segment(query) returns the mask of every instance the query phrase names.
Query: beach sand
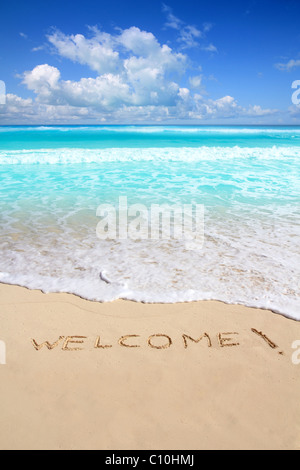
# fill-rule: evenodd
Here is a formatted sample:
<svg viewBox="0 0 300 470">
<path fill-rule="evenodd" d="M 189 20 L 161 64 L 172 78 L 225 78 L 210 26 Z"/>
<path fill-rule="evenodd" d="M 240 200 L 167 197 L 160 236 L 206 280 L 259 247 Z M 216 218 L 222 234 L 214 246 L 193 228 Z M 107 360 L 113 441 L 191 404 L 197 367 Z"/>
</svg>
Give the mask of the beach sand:
<svg viewBox="0 0 300 470">
<path fill-rule="evenodd" d="M 6 343 L 6 365 L 0 365 L 1 386 L 0 393 L 0 449 L 145 449 L 170 450 L 213 449 L 300 449 L 300 366 L 292 363 L 292 342 L 300 338 L 300 323 L 268 311 L 210 301 L 172 304 L 144 304 L 127 301 L 104 303 L 89 302 L 69 294 L 47 294 L 18 287 L 0 284 L 0 339 Z M 47 339 L 54 348 L 38 346 Z"/>
</svg>

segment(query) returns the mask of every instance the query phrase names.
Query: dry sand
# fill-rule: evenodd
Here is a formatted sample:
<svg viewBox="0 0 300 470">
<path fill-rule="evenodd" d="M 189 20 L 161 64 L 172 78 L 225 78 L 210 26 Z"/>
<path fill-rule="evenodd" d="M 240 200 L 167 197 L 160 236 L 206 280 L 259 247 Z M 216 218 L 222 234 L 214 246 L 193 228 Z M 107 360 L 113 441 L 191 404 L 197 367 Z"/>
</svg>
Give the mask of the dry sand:
<svg viewBox="0 0 300 470">
<path fill-rule="evenodd" d="M 293 365 L 291 343 L 300 338 L 300 324 L 268 311 L 214 302 L 199 302 L 165 305 L 150 305 L 124 301 L 103 304 L 89 302 L 68 294 L 47 294 L 18 287 L 0 284 L 0 339 L 6 343 L 6 365 L 0 365 L 1 386 L 0 397 L 1 422 L 0 427 L 0 449 L 155 449 L 159 450 L 204 449 L 300 449 L 300 365 Z M 62 337 L 51 350 L 45 346 L 38 350 L 38 345 L 47 339 L 52 344 Z M 183 334 L 198 340 L 205 333 L 203 339 L 196 343 Z M 270 341 L 258 334 L 267 335 Z M 80 335 L 86 338 L 69 338 Z"/>
</svg>

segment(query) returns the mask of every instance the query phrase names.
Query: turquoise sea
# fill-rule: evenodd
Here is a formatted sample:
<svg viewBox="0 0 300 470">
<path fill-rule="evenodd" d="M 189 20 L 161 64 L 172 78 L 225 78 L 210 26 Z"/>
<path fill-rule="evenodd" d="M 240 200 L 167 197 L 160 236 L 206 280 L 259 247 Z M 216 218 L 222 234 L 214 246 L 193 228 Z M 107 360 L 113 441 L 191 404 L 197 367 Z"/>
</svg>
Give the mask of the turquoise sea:
<svg viewBox="0 0 300 470">
<path fill-rule="evenodd" d="M 148 302 L 172 302 L 211 299 L 271 309 L 275 312 L 300 320 L 299 296 L 300 290 L 300 127 L 254 127 L 140 126 L 49 126 L 31 127 L 0 127 L 0 230 L 1 236 L 0 281 L 50 292 L 71 292 L 91 300 L 106 301 L 122 298 Z M 99 239 L 95 233 L 99 218 L 96 214 L 99 204 L 118 205 L 119 197 L 127 197 L 128 204 L 142 204 L 149 208 L 153 204 L 201 204 L 205 207 L 204 242 L 202 249 L 187 249 L 183 239 Z"/>
</svg>

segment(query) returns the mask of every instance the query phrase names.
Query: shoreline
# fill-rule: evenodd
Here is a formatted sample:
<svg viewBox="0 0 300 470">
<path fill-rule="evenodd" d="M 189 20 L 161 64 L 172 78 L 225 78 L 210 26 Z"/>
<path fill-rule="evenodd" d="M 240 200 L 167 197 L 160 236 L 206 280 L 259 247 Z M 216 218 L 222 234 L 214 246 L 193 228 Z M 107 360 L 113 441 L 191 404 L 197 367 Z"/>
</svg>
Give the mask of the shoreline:
<svg viewBox="0 0 300 470">
<path fill-rule="evenodd" d="M 0 340 L 6 344 L 6 365 L 0 365 L 1 384 L 0 401 L 1 418 L 0 431 L 0 449 L 104 449 L 108 450 L 161 449 L 181 450 L 204 449 L 300 449 L 299 365 L 292 364 L 292 342 L 300 338 L 300 323 L 269 311 L 210 301 L 170 304 L 149 304 L 120 300 L 109 303 L 90 302 L 70 294 L 46 294 L 20 287 L 0 284 Z"/>
<path fill-rule="evenodd" d="M 14 284 L 6 283 L 0 280 L 0 286 L 8 286 L 17 288 L 24 289 L 30 292 L 38 292 L 43 295 L 47 296 L 52 295 L 65 295 L 74 297 L 85 302 L 89 302 L 93 304 L 112 304 L 119 301 L 124 302 L 129 302 L 145 305 L 163 306 L 168 305 L 180 305 L 198 303 L 204 303 L 208 302 L 219 303 L 222 305 L 234 306 L 249 309 L 251 309 L 269 312 L 274 315 L 278 315 L 295 322 L 300 324 L 300 318 L 299 320 L 293 317 L 289 314 L 281 312 L 278 310 L 261 306 L 250 305 L 244 304 L 238 302 L 236 303 L 228 301 L 210 298 L 206 299 L 192 300 L 177 300 L 173 302 L 169 301 L 164 302 L 158 301 L 145 301 L 122 297 L 112 300 L 92 300 L 84 297 L 79 294 L 65 291 L 59 292 L 45 292 L 39 288 L 33 288 L 24 286 L 20 284 Z"/>
</svg>

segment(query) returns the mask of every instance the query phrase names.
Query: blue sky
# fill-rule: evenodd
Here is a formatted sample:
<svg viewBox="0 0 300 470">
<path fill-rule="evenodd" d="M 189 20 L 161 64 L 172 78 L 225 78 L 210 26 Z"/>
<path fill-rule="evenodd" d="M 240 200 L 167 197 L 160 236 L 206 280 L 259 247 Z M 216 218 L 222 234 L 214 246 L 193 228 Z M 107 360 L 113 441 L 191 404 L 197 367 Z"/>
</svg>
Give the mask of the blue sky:
<svg viewBox="0 0 300 470">
<path fill-rule="evenodd" d="M 295 0 L 210 1 L 174 0 L 144 2 L 133 0 L 115 0 L 105 1 L 97 0 L 50 2 L 10 0 L 1 4 L 0 11 L 0 80 L 5 81 L 7 94 L 6 105 L 0 105 L 0 124 L 115 123 L 268 124 L 300 124 L 300 108 L 291 102 L 293 80 L 300 80 L 300 2 Z"/>
</svg>

